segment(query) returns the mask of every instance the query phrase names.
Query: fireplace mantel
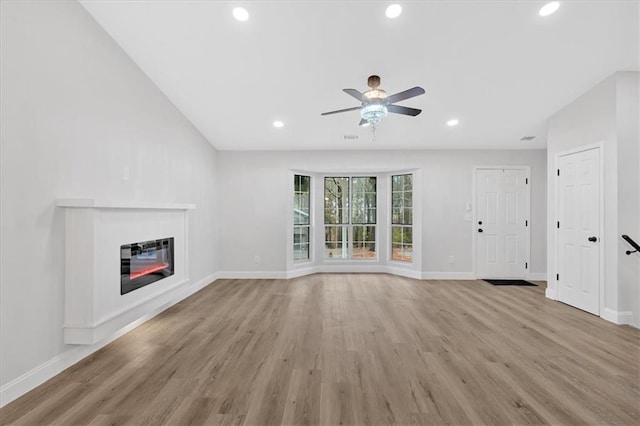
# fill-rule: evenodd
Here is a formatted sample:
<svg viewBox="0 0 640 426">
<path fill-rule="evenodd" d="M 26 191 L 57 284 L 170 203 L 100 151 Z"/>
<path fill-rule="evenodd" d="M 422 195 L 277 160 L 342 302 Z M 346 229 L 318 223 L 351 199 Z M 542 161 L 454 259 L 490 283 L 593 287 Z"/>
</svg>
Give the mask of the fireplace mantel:
<svg viewBox="0 0 640 426">
<path fill-rule="evenodd" d="M 115 209 L 146 209 L 169 210 L 190 210 L 195 209 L 195 204 L 162 203 L 154 202 L 115 201 L 114 200 L 94 199 L 58 199 L 56 204 L 58 207 L 77 208 Z"/>
<path fill-rule="evenodd" d="M 167 305 L 190 284 L 188 268 L 188 223 L 189 211 L 196 208 L 194 204 L 117 201 L 102 199 L 58 199 L 56 205 L 65 211 L 65 312 L 64 335 L 66 344 L 93 344 L 108 338 L 124 327 Z M 120 246 L 137 241 L 147 241 L 174 237 L 175 274 L 121 296 Z"/>
</svg>

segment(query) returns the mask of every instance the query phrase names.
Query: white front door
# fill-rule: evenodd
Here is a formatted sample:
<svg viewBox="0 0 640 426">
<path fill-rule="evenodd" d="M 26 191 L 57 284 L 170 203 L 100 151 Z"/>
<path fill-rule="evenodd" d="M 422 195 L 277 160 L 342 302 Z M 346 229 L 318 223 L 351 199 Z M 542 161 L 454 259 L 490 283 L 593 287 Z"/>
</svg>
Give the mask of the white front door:
<svg viewBox="0 0 640 426">
<path fill-rule="evenodd" d="M 590 150 L 560 156 L 558 160 L 558 221 L 555 225 L 558 230 L 558 297 L 561 301 L 599 316 L 600 270 L 600 151 L 598 147 Z"/>
<path fill-rule="evenodd" d="M 528 181 L 528 171 L 524 169 L 476 169 L 476 215 L 473 228 L 475 233 L 476 269 L 476 278 L 526 278 L 528 265 L 527 252 L 528 243 L 527 237 L 529 193 L 527 189 Z"/>
</svg>

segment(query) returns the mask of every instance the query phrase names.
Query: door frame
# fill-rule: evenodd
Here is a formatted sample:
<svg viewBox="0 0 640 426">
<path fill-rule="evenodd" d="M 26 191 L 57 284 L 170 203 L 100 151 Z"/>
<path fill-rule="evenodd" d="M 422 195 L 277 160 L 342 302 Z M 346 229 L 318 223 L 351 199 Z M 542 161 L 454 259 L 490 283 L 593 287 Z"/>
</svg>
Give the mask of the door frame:
<svg viewBox="0 0 640 426">
<path fill-rule="evenodd" d="M 523 279 L 531 279 L 531 258 L 530 254 L 531 238 L 531 173 L 531 166 L 515 165 L 507 165 L 503 166 L 473 166 L 472 193 L 472 225 L 471 229 L 472 235 L 472 262 L 473 268 L 472 275 L 474 279 L 478 279 L 477 270 L 477 234 L 476 230 L 477 216 L 477 172 L 480 170 L 524 170 L 527 178 L 529 182 L 526 186 L 526 203 L 525 212 L 527 216 L 529 224 L 525 229 L 525 256 L 529 267 L 526 269 L 526 273 Z"/>
<path fill-rule="evenodd" d="M 604 262 L 605 231 L 604 204 L 604 166 L 605 164 L 604 159 L 605 151 L 603 142 L 588 144 L 575 147 L 556 153 L 554 159 L 554 167 L 552 175 L 554 179 L 555 197 L 554 222 L 559 221 L 560 201 L 560 189 L 558 175 L 554 172 L 559 169 L 560 158 L 565 156 L 579 153 L 595 149 L 599 150 L 599 181 L 600 187 L 599 200 L 599 233 L 600 243 L 598 248 L 599 252 L 599 300 L 598 305 L 599 311 L 597 315 L 601 316 L 604 311 L 604 281 L 605 277 Z M 559 281 L 557 278 L 559 271 L 560 244 L 559 235 L 559 230 L 556 225 L 554 229 L 555 243 L 554 263 L 555 273 L 555 277 L 551 274 L 550 278 L 554 279 L 555 284 L 551 292 L 548 287 L 545 295 L 554 300 L 559 300 Z M 552 222 L 549 226 L 553 226 Z"/>
</svg>

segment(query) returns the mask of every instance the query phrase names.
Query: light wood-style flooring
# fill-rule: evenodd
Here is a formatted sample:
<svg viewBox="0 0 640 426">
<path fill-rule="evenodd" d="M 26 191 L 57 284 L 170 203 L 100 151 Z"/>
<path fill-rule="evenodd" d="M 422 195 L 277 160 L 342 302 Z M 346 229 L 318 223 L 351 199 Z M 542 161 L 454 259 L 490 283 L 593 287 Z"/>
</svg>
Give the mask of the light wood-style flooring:
<svg viewBox="0 0 640 426">
<path fill-rule="evenodd" d="M 544 298 L 544 283 L 537 287 L 496 287 L 481 281 L 422 281 L 382 274 L 320 274 L 289 280 L 219 280 L 146 323 L 0 410 L 0 424 L 130 425 L 247 424 L 356 424 L 502 425 L 513 424 L 640 424 L 640 330 L 612 324 L 579 310 Z"/>
</svg>

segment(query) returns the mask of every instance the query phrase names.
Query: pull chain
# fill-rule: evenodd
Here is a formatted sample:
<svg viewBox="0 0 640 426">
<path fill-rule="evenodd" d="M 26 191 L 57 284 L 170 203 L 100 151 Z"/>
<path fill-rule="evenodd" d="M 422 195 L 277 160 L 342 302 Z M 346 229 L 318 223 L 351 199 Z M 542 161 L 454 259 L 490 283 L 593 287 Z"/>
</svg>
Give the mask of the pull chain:
<svg viewBox="0 0 640 426">
<path fill-rule="evenodd" d="M 376 126 L 374 123 L 371 127 L 372 131 L 372 142 L 373 144 L 376 140 Z"/>
</svg>

